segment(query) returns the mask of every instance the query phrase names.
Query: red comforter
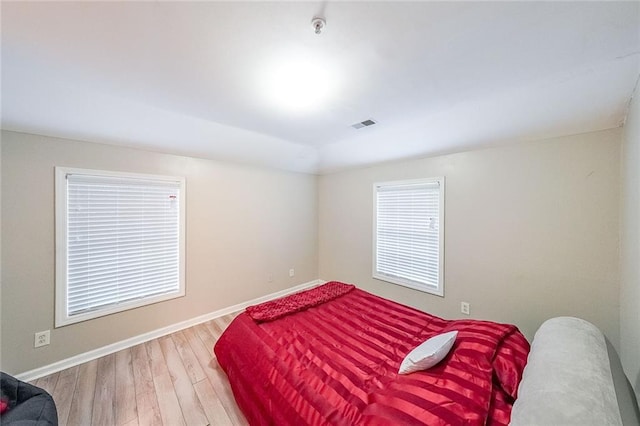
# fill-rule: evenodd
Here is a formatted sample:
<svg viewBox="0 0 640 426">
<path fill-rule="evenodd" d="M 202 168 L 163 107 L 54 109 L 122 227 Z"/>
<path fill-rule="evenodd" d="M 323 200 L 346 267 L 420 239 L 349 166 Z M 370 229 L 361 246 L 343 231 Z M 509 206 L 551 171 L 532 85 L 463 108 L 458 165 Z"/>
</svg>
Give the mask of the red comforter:
<svg viewBox="0 0 640 426">
<path fill-rule="evenodd" d="M 464 320 L 448 321 L 370 294 L 356 288 L 332 300 L 269 322 L 257 323 L 245 313 L 239 315 L 221 336 L 215 347 L 217 360 L 228 376 L 237 402 L 252 425 L 319 425 L 323 424 L 340 425 L 369 424 L 374 425 L 461 425 L 508 424 L 512 404 L 530 346 L 515 326 L 483 321 Z M 397 375 L 400 363 L 409 351 L 433 335 L 458 329 L 457 341 L 449 354 L 442 362 L 428 370 L 406 375 Z"/>
</svg>

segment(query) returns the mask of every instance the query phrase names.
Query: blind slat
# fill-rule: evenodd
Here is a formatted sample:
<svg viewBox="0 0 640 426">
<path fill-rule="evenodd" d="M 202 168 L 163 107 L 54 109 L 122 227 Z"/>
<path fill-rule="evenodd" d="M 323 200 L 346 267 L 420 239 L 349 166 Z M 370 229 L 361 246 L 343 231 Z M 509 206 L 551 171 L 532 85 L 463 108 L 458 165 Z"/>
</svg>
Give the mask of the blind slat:
<svg viewBox="0 0 640 426">
<path fill-rule="evenodd" d="M 378 275 L 399 279 L 400 283 L 411 282 L 413 287 L 434 289 L 433 287 L 439 288 L 441 280 L 440 274 L 441 252 L 440 229 L 441 223 L 441 193 L 443 186 L 439 179 L 419 182 L 383 184 L 375 185 L 376 225 L 375 270 Z"/>
<path fill-rule="evenodd" d="M 178 181 L 77 174 L 67 174 L 67 315 L 71 316 L 143 298 L 179 291 L 180 287 L 180 210 L 181 185 Z"/>
</svg>

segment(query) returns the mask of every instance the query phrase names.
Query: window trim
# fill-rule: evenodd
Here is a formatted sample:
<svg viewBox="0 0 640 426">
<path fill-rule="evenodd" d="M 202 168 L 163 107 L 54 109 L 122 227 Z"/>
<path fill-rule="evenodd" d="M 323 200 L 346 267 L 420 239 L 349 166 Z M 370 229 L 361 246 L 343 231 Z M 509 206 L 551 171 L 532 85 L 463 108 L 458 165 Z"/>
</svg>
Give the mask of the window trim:
<svg viewBox="0 0 640 426">
<path fill-rule="evenodd" d="M 185 210 L 186 200 L 185 177 L 134 173 L 63 167 L 55 167 L 55 284 L 55 328 L 89 320 L 148 305 L 185 296 L 186 292 L 185 267 L 185 252 L 186 214 Z M 155 296 L 128 302 L 109 307 L 70 316 L 67 313 L 67 269 L 68 265 L 67 252 L 67 185 L 66 178 L 68 174 L 75 174 L 96 176 L 115 177 L 176 182 L 180 183 L 179 212 L 179 259 L 178 264 L 179 288 L 177 292 Z"/>
<path fill-rule="evenodd" d="M 445 216 L 444 212 L 445 208 L 445 176 L 438 176 L 436 177 L 395 181 L 377 182 L 373 184 L 373 224 L 372 233 L 373 237 L 372 252 L 372 278 L 402 286 L 433 295 L 444 297 L 444 250 L 445 246 L 444 241 Z M 437 181 L 440 185 L 439 198 L 439 219 L 438 242 L 439 246 L 438 269 L 438 283 L 437 287 L 426 284 L 419 285 L 413 281 L 397 277 L 392 277 L 379 273 L 377 269 L 377 232 L 378 218 L 377 211 L 378 205 L 377 200 L 378 188 L 386 186 L 416 185 L 423 184 L 432 183 Z"/>
</svg>

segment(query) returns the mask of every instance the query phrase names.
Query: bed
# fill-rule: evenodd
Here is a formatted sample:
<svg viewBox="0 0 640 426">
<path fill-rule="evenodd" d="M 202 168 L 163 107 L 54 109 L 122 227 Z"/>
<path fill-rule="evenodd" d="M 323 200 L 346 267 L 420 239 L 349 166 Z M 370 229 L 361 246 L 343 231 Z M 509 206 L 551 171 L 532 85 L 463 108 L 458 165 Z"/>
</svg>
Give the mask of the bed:
<svg viewBox="0 0 640 426">
<path fill-rule="evenodd" d="M 317 288 L 248 308 L 233 321 L 221 336 L 214 349 L 219 364 L 227 374 L 236 400 L 251 425 L 353 425 L 357 424 L 376 425 L 476 425 L 550 426 L 639 426 L 640 411 L 633 388 L 625 375 L 617 352 L 599 329 L 587 321 L 572 317 L 557 317 L 544 321 L 530 345 L 515 326 L 484 321 L 464 320 L 448 321 L 376 296 L 346 284 L 331 282 Z M 434 335 L 440 336 L 452 330 L 459 331 L 454 344 L 442 361 L 429 369 L 406 375 L 398 375 L 398 368 L 408 353 Z"/>
<path fill-rule="evenodd" d="M 507 425 L 529 351 L 529 343 L 514 325 L 474 320 L 446 320 L 376 296 L 344 283 L 330 282 L 320 287 L 250 308 L 235 318 L 216 343 L 214 350 L 219 364 L 228 376 L 236 401 L 252 425 L 354 424 Z M 443 360 L 429 369 L 409 374 L 398 374 L 399 366 L 410 351 L 430 338 L 453 330 L 457 331 L 455 342 Z"/>
</svg>

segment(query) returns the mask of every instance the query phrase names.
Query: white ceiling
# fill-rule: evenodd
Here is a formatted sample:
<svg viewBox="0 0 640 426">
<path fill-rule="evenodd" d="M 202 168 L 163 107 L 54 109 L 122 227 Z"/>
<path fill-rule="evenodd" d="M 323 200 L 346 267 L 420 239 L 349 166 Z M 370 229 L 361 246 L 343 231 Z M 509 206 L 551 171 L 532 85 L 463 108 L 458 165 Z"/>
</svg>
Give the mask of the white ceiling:
<svg viewBox="0 0 640 426">
<path fill-rule="evenodd" d="M 395 159 L 457 151 L 476 147 L 593 131 L 620 126 L 640 71 L 640 2 L 105 2 L 72 2 L 2 3 L 2 8 L 2 125 L 4 129 L 143 148 L 188 155 L 248 163 L 301 172 L 319 173 Z M 315 61 L 317 69 L 332 73 L 335 90 L 323 103 L 312 108 L 282 109 L 269 92 L 269 76 L 274 67 L 299 58 Z M 321 36 L 313 33 L 310 21 L 317 14 L 325 16 L 328 24 Z M 356 130 L 349 126 L 371 117 L 379 122 L 373 127 Z"/>
</svg>

